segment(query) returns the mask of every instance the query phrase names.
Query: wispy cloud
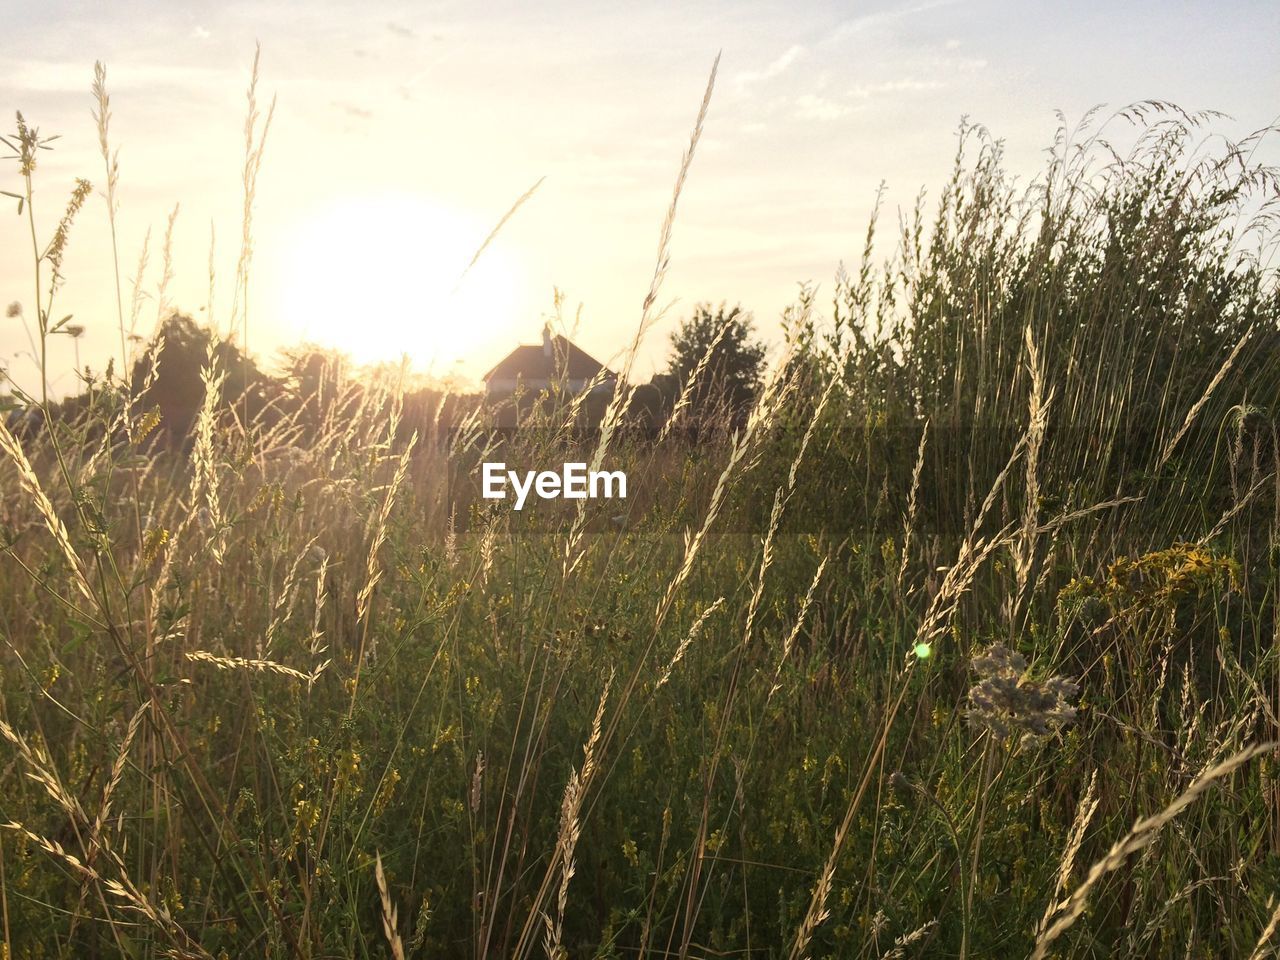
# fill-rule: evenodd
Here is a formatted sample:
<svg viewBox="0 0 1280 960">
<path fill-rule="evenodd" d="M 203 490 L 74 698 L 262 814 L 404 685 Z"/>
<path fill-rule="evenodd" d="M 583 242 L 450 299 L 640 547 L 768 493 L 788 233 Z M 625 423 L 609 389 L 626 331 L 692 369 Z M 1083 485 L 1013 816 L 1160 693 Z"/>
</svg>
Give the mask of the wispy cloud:
<svg viewBox="0 0 1280 960">
<path fill-rule="evenodd" d="M 831 94 L 817 91 L 794 97 L 793 104 L 795 117 L 801 120 L 827 122 L 838 119 L 875 101 L 905 104 L 910 95 L 935 92 L 947 89 L 951 84 L 942 78 L 909 76 L 904 78 L 857 84 L 848 88 L 841 94 Z M 949 59 L 933 64 L 946 74 L 972 72 L 986 67 L 986 61 L 973 59 Z"/>
<path fill-rule="evenodd" d="M 760 81 L 772 79 L 780 76 L 805 55 L 806 51 L 802 45 L 796 44 L 791 46 L 762 69 L 757 71 L 745 71 L 736 75 L 735 81 L 740 91 Z"/>
<path fill-rule="evenodd" d="M 412 28 L 396 22 L 388 22 L 386 26 L 390 32 L 398 36 L 406 38 L 412 38 L 416 37 L 416 33 Z"/>
<path fill-rule="evenodd" d="M 828 37 L 829 40 L 839 41 L 869 30 L 957 4 L 961 0 L 923 0 L 925 1 L 893 9 L 885 10 L 853 17 L 838 24 Z"/>
</svg>

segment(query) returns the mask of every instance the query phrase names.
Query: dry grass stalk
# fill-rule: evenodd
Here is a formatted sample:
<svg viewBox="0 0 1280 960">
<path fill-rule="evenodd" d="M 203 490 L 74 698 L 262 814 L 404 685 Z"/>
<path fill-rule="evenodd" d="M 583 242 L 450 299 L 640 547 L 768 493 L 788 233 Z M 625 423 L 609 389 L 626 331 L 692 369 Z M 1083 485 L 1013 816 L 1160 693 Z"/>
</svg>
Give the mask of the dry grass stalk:
<svg viewBox="0 0 1280 960">
<path fill-rule="evenodd" d="M 705 609 L 701 613 L 677 648 L 673 656 L 655 686 L 655 690 L 659 689 L 668 682 L 674 670 L 682 660 L 690 647 L 698 638 L 710 617 L 722 607 L 725 601 L 725 597 L 720 597 Z"/>
<path fill-rule="evenodd" d="M 93 868 L 98 854 L 102 846 L 102 832 L 111 815 L 112 802 L 117 788 L 122 780 L 129 754 L 146 712 L 151 708 L 150 702 L 144 702 L 134 713 L 127 726 L 115 759 L 87 837 L 85 862 L 87 867 Z M 87 878 L 82 878 L 76 915 L 81 913 L 88 891 Z"/>
<path fill-rule="evenodd" d="M 478 813 L 483 795 L 483 778 L 485 767 L 485 759 L 483 751 L 478 751 L 473 768 L 468 800 L 468 806 L 473 817 Z"/>
<path fill-rule="evenodd" d="M 757 575 L 755 588 L 749 601 L 743 633 L 743 645 L 749 643 L 752 636 L 755 619 L 763 596 L 767 573 L 773 561 L 773 543 L 781 518 L 784 506 L 783 491 L 778 489 L 775 494 L 768 527 L 762 542 L 760 563 Z"/>
<path fill-rule="evenodd" d="M 566 787 L 558 846 L 560 852 L 561 880 L 557 905 L 557 918 L 556 925 L 557 945 L 567 907 L 569 882 L 574 872 L 574 854 L 581 827 L 579 816 L 585 792 L 590 784 L 596 770 L 595 752 L 601 737 L 603 719 L 614 677 L 611 671 L 603 688 L 584 749 L 584 756 L 581 772 L 571 772 L 570 781 Z"/>
<path fill-rule="evenodd" d="M 93 115 L 97 129 L 100 149 L 105 169 L 105 189 L 104 196 L 107 204 L 113 262 L 113 276 L 115 291 L 120 350 L 121 376 L 127 385 L 129 375 L 129 354 L 125 329 L 116 217 L 119 207 L 117 192 L 119 177 L 118 150 L 111 151 L 109 132 L 111 114 L 110 99 L 106 84 L 106 66 L 98 60 L 95 64 L 92 91 L 95 102 Z"/>
<path fill-rule="evenodd" d="M 635 388 L 631 381 L 631 373 L 641 342 L 657 318 L 653 311 L 670 262 L 670 249 L 678 204 L 702 133 L 714 89 L 720 58 L 718 53 L 711 70 L 688 146 L 683 155 L 673 190 L 672 198 L 661 229 L 655 265 L 649 289 L 643 301 L 640 319 L 633 340 L 625 354 L 625 359 L 614 389 L 614 394 L 600 422 L 599 438 L 590 460 L 589 470 L 599 471 L 611 447 L 614 436 L 630 404 Z M 584 513 L 580 510 L 568 538 L 565 550 L 565 571 L 575 569 L 581 558 L 578 548 L 583 532 Z"/>
<path fill-rule="evenodd" d="M 1250 325 L 1224 361 L 1199 399 L 1189 410 L 1181 426 L 1170 441 L 1165 446 L 1157 463 L 1157 471 L 1167 463 L 1174 450 L 1190 428 L 1201 410 L 1207 403 L 1216 389 L 1234 364 L 1243 348 L 1254 332 L 1254 327 Z"/>
<path fill-rule="evenodd" d="M 26 776 L 40 785 L 59 807 L 75 822 L 87 822 L 87 818 L 79 800 L 70 793 L 63 784 L 54 767 L 52 760 L 43 746 L 31 744 L 5 721 L 0 720 L 0 735 L 14 746 L 27 766 Z"/>
<path fill-rule="evenodd" d="M 781 673 L 784 665 L 790 657 L 795 642 L 805 622 L 815 594 L 829 559 L 829 555 L 823 557 L 804 596 L 795 622 L 785 638 L 770 690 L 766 702 L 773 697 L 781 687 Z"/>
<path fill-rule="evenodd" d="M 1269 950 L 1269 945 L 1271 940 L 1280 926 L 1280 901 L 1273 897 L 1269 899 L 1268 906 L 1275 900 L 1276 905 L 1265 928 L 1262 932 L 1253 950 L 1250 955 L 1249 960 L 1263 960 Z"/>
<path fill-rule="evenodd" d="M 128 328 L 126 337 L 129 342 L 141 341 L 137 332 L 137 327 L 143 304 L 147 297 L 144 284 L 147 269 L 149 265 L 151 229 L 149 226 L 144 234 L 135 271 L 131 283 L 131 291 Z M 131 384 L 132 370 L 132 351 L 125 363 L 125 370 L 121 374 L 123 382 L 127 385 Z M 125 390 L 123 395 L 127 403 L 131 402 L 133 390 Z"/>
<path fill-rule="evenodd" d="M 1071 927 L 1085 910 L 1091 890 L 1102 877 L 1119 867 L 1130 855 L 1151 843 L 1163 826 L 1172 820 L 1214 785 L 1216 781 L 1228 775 L 1251 759 L 1276 750 L 1280 743 L 1264 743 L 1245 749 L 1200 774 L 1185 791 L 1163 810 L 1152 816 L 1139 820 L 1126 835 L 1114 844 L 1105 857 L 1093 864 L 1084 880 L 1067 899 L 1061 902 L 1053 912 L 1057 915 L 1056 919 L 1037 939 L 1031 960 L 1043 960 L 1047 955 L 1050 945 Z"/>
<path fill-rule="evenodd" d="M 373 593 L 383 574 L 379 554 L 387 535 L 387 526 L 397 495 L 407 473 L 410 460 L 417 443 L 417 432 L 415 431 L 398 460 L 397 465 L 374 523 L 366 565 L 364 583 L 357 595 L 356 606 L 357 618 L 361 632 L 361 661 L 366 651 L 365 640 L 368 630 L 368 617 Z M 388 432 L 388 444 L 394 439 L 398 418 L 393 417 Z M 369 644 L 367 651 L 370 656 L 375 654 L 375 644 Z"/>
<path fill-rule="evenodd" d="M 271 617 L 264 635 L 259 644 L 257 656 L 266 658 L 271 651 L 277 632 L 288 620 L 293 612 L 297 598 L 297 587 L 301 562 L 310 556 L 310 550 L 318 538 L 313 536 L 295 556 L 287 572 L 279 594 L 273 604 Z"/>
<path fill-rule="evenodd" d="M 161 276 L 155 297 L 156 307 L 156 317 L 153 338 L 159 335 L 169 307 L 168 289 L 173 277 L 172 241 L 176 222 L 181 207 L 176 203 L 168 217 L 162 246 L 161 267 Z"/>
<path fill-rule="evenodd" d="M 241 247 L 236 269 L 232 306 L 229 321 L 229 332 L 233 337 L 239 320 L 243 338 L 239 348 L 248 356 L 249 281 L 253 254 L 252 225 L 257 179 L 260 170 L 267 137 L 273 117 L 276 103 L 274 96 L 259 131 L 258 124 L 260 117 L 256 96 L 259 74 L 261 47 L 256 45 L 250 80 L 246 95 L 247 107 L 244 129 L 244 159 L 242 173 L 243 194 Z"/>
<path fill-rule="evenodd" d="M 737 436 L 734 440 L 727 462 L 718 479 L 699 530 L 693 537 L 686 532 L 684 555 L 680 568 L 670 582 L 655 608 L 654 619 L 655 633 L 664 621 L 676 594 L 691 572 L 696 558 L 704 540 L 719 513 L 729 479 L 746 452 L 747 445 L 743 436 Z"/>
<path fill-rule="evenodd" d="M 1269 483 L 1273 483 L 1280 479 L 1280 473 L 1273 472 L 1258 478 L 1242 496 L 1227 510 L 1223 514 L 1210 531 L 1196 541 L 1203 546 L 1218 537 L 1226 528 L 1230 522 L 1246 508 Z"/>
<path fill-rule="evenodd" d="M 255 672 L 266 672 L 301 680 L 312 685 L 329 665 L 330 661 L 325 661 L 309 674 L 271 660 L 238 657 L 223 657 L 204 650 L 195 650 L 184 653 L 185 658 L 192 662 L 208 663 L 221 670 L 247 670 Z"/>
<path fill-rule="evenodd" d="M 1024 599 L 1034 558 L 1039 526 L 1038 520 L 1040 495 L 1039 474 L 1040 454 L 1044 439 L 1049 409 L 1053 398 L 1053 390 L 1045 390 L 1043 365 L 1029 325 L 1024 329 L 1024 341 L 1028 357 L 1027 366 L 1030 378 L 1029 411 L 1025 450 L 1025 493 L 1022 526 L 1012 552 L 1012 563 L 1015 575 L 1016 590 L 1014 604 L 1020 606 Z"/>
<path fill-rule="evenodd" d="M 322 644 L 324 633 L 322 626 L 323 615 L 328 595 L 327 584 L 327 576 L 329 561 L 329 557 L 326 552 L 321 557 L 316 573 L 316 579 L 314 597 L 314 606 L 312 626 L 307 642 L 309 652 L 314 656 L 318 656 L 325 652 L 327 645 Z"/>
<path fill-rule="evenodd" d="M 52 857 L 60 861 L 78 875 L 101 885 L 105 891 L 120 902 L 122 907 L 145 917 L 156 928 L 180 944 L 176 956 L 184 958 L 197 957 L 201 960 L 215 960 L 212 956 L 186 933 L 173 919 L 165 908 L 153 903 L 125 877 L 123 881 L 105 877 L 87 865 L 55 840 L 41 836 L 15 821 L 0 823 L 0 828 L 19 834 Z"/>
<path fill-rule="evenodd" d="M 392 902 L 385 876 L 380 854 L 375 857 L 375 877 L 380 899 L 381 915 L 383 931 L 391 950 L 393 960 L 405 960 L 405 953 L 404 946 L 398 931 L 397 909 Z"/>
<path fill-rule="evenodd" d="M 1089 783 L 1084 796 L 1078 806 L 1075 818 L 1068 836 L 1063 858 L 1060 863 L 1057 880 L 1044 914 L 1038 927 L 1037 934 L 1043 931 L 1058 906 L 1056 898 L 1061 891 L 1065 890 L 1070 880 L 1074 868 L 1075 858 L 1083 842 L 1084 836 L 1100 801 L 1095 794 L 1097 779 L 1097 770 L 1091 773 Z"/>
<path fill-rule="evenodd" d="M 132 745 L 137 735 L 143 718 L 151 705 L 148 701 L 140 706 L 131 717 L 112 766 L 110 775 L 104 787 L 98 809 L 93 822 L 89 838 L 91 857 L 105 823 L 110 818 L 112 802 L 116 791 L 122 779 Z"/>
<path fill-rule="evenodd" d="M 451 292 L 456 293 L 469 273 L 480 259 L 485 251 L 507 223 L 514 215 L 533 195 L 544 181 L 546 177 L 541 177 L 523 194 L 518 198 L 501 218 L 479 246 L 459 276 Z"/>
<path fill-rule="evenodd" d="M 881 960 L 901 960 L 906 957 L 908 948 L 932 933 L 939 926 L 936 919 L 927 922 L 914 930 L 900 936 L 895 940 L 892 948 L 886 953 L 881 956 Z"/>
<path fill-rule="evenodd" d="M 901 592 L 909 560 L 914 530 L 914 523 L 918 507 L 918 495 L 929 431 L 929 421 L 926 420 L 923 426 L 912 473 L 911 484 L 908 497 L 908 508 L 904 521 L 903 542 L 897 580 L 898 590 Z"/>
<path fill-rule="evenodd" d="M 685 409 L 690 405 L 696 386 L 701 382 L 705 369 L 712 359 L 716 349 L 727 333 L 737 316 L 730 314 L 724 321 L 704 353 L 700 358 L 681 389 L 680 393 L 659 433 L 657 444 L 662 444 L 679 421 Z"/>
<path fill-rule="evenodd" d="M 580 771 L 571 769 L 561 803 L 559 827 L 554 853 L 535 897 L 513 954 L 516 958 L 524 956 L 530 947 L 532 933 L 536 918 L 541 917 L 544 928 L 544 944 L 549 960 L 559 960 L 563 955 L 563 921 L 567 907 L 569 883 L 576 869 L 574 856 L 581 829 L 580 814 L 583 802 L 597 768 L 596 751 L 601 739 L 604 715 L 615 675 L 611 670 L 603 688 L 587 739 L 583 747 L 583 763 Z M 552 920 L 542 906 L 549 893 L 557 870 L 559 874 L 556 919 Z"/>
<path fill-rule="evenodd" d="M 797 932 L 795 941 L 789 955 L 792 960 L 806 960 L 810 956 L 809 949 L 814 932 L 831 915 L 827 902 L 831 889 L 838 858 L 838 849 L 842 847 L 847 828 L 842 823 L 842 829 L 837 831 L 835 842 L 812 893 L 810 906 Z"/>
<path fill-rule="evenodd" d="M 12 463 L 17 471 L 19 482 L 35 507 L 47 529 L 53 537 L 70 569 L 72 581 L 81 594 L 96 608 L 98 602 L 84 566 L 72 543 L 66 527 L 40 483 L 36 473 L 17 439 L 10 431 L 4 419 L 0 417 L 0 448 Z"/>
<path fill-rule="evenodd" d="M 201 375 L 204 392 L 200 409 L 195 422 L 195 440 L 192 452 L 192 474 L 189 498 L 192 511 L 199 516 L 211 556 L 216 564 L 221 564 L 224 553 L 224 527 L 219 490 L 215 438 L 216 413 L 226 375 L 220 368 L 211 343 Z"/>
</svg>

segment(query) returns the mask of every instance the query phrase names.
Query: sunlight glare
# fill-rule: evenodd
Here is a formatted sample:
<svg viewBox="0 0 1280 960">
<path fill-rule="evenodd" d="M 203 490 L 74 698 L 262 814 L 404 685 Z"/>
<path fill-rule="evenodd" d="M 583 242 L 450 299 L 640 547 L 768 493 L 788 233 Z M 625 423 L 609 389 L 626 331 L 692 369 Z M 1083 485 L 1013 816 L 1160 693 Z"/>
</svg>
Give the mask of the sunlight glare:
<svg viewBox="0 0 1280 960">
<path fill-rule="evenodd" d="M 312 212 L 285 238 L 276 288 L 277 311 L 286 341 L 304 341 L 338 349 L 359 363 L 394 361 L 405 355 L 422 371 L 442 375 L 451 372 L 457 363 L 470 361 L 486 342 L 510 328 L 519 306 L 520 262 L 498 236 L 463 279 L 464 270 L 492 226 L 420 194 L 389 194 L 347 198 Z"/>
</svg>

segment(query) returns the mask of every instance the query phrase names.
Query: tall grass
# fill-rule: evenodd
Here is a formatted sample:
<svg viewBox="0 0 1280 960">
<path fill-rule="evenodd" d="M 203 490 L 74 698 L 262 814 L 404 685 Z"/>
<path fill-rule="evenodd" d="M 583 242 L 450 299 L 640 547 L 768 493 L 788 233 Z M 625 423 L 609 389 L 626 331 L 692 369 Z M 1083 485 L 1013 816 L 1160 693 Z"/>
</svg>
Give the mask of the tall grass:
<svg viewBox="0 0 1280 960">
<path fill-rule="evenodd" d="M 458 482 L 492 442 L 490 410 L 447 423 L 443 405 L 409 416 L 402 378 L 356 383 L 336 368 L 270 403 L 241 402 L 228 353 L 209 347 L 191 442 L 154 443 L 159 417 L 129 373 L 92 382 L 76 408 L 18 395 L 31 415 L 0 423 L 0 735 L 0 931 L 7 956 L 552 957 L 1265 956 L 1275 949 L 1280 881 L 1279 735 L 1280 299 L 1272 266 L 1277 177 L 1252 158 L 1266 131 L 1235 145 L 1208 136 L 1215 119 L 1148 103 L 1060 134 L 1040 179 L 1019 188 L 985 130 L 965 127 L 953 176 L 928 216 L 923 204 L 887 239 L 871 224 L 862 263 L 837 278 L 828 312 L 809 287 L 786 316 L 788 346 L 741 431 L 699 429 L 697 445 L 631 430 L 620 399 L 585 456 L 629 471 L 634 500 L 533 527 L 457 499 Z M 558 463 L 580 436 L 581 399 L 555 394 L 505 443 L 509 462 Z M 246 133 L 244 233 L 231 316 L 210 326 L 247 338 L 253 193 L 263 154 L 255 65 Z M 648 329 L 677 226 L 674 214 L 710 104 L 710 83 L 679 176 L 639 328 Z M 48 252 L 70 237 L 75 196 L 58 240 L 32 243 L 39 343 L 52 334 Z M 24 213 L 38 202 L 38 136 L 24 124 L 14 140 Z M 112 235 L 117 211 L 105 68 L 94 82 Z M 116 292 L 122 351 L 128 352 L 123 293 Z M 144 355 L 153 380 L 162 349 Z"/>
</svg>

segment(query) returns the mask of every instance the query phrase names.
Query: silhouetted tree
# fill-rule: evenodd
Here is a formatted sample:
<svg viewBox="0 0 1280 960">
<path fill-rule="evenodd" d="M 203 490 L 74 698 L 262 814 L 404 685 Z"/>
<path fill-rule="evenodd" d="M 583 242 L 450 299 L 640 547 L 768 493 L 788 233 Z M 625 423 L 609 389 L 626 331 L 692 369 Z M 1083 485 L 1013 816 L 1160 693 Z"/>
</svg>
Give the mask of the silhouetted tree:
<svg viewBox="0 0 1280 960">
<path fill-rule="evenodd" d="M 713 410 L 725 412 L 734 422 L 746 414 L 759 391 L 765 351 L 764 345 L 753 337 L 753 317 L 737 305 L 729 309 L 722 303 L 717 309 L 706 303 L 696 305 L 693 315 L 682 323 L 672 336 L 672 353 L 669 363 L 669 371 L 683 389 L 705 357 L 711 352 L 704 369 L 699 373 L 690 395 L 691 404 L 698 415 L 704 416 Z"/>
<path fill-rule="evenodd" d="M 172 440 L 179 441 L 187 437 L 204 399 L 205 389 L 201 375 L 207 361 L 211 337 L 210 330 L 197 324 L 189 317 L 175 312 L 164 321 L 160 333 L 134 363 L 131 384 L 143 405 L 156 405 L 161 411 L 163 432 Z M 217 359 L 219 371 L 224 375 L 221 403 L 242 405 L 251 420 L 262 410 L 275 383 L 265 376 L 251 360 L 245 357 L 233 343 L 221 341 L 213 345 L 213 355 Z M 152 377 L 153 355 L 159 360 Z"/>
</svg>

